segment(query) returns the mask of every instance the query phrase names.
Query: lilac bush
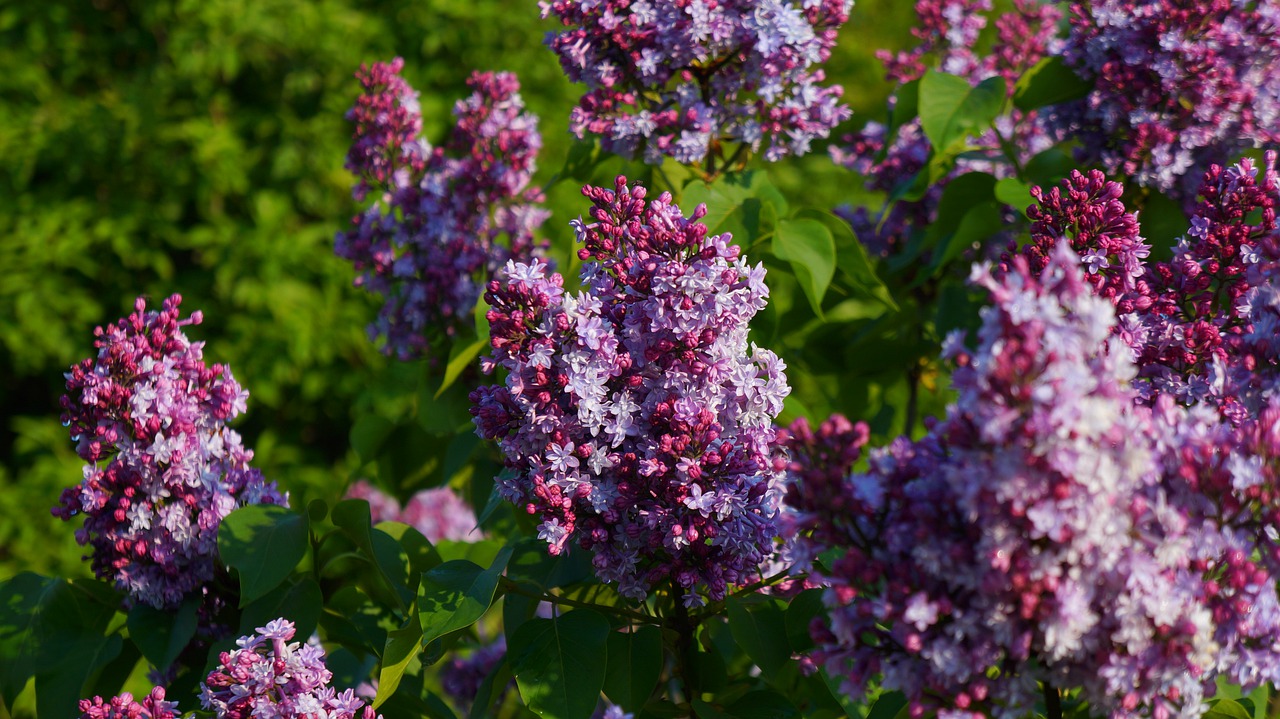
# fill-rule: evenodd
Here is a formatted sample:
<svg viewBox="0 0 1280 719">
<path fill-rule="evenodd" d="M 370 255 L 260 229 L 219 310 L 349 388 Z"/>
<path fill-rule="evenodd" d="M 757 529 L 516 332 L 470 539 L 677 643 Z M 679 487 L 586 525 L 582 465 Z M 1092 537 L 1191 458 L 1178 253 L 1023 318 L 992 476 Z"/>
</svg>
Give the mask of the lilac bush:
<svg viewBox="0 0 1280 719">
<path fill-rule="evenodd" d="M 293 622 L 280 618 L 237 640 L 238 649 L 220 654 L 217 668 L 210 673 L 202 685 L 201 702 L 204 709 L 212 712 L 216 719 L 289 719 L 305 717 L 324 717 L 328 719 L 373 719 L 380 716 L 350 689 L 340 692 L 331 687 L 332 674 L 325 665 L 324 651 L 318 644 L 294 642 L 295 628 Z"/>
<path fill-rule="evenodd" d="M 372 194 L 373 203 L 352 221 L 353 227 L 336 237 L 336 254 L 352 262 L 359 274 L 356 284 L 385 297 L 385 303 L 369 334 L 382 339 L 384 351 L 403 360 L 429 352 L 433 338 L 451 335 L 467 323 L 485 281 L 509 259 L 527 260 L 541 245 L 532 236 L 548 216 L 540 189 L 529 185 L 541 143 L 536 117 L 525 111 L 516 76 L 510 73 L 474 73 L 468 82 L 474 93 L 454 106 L 455 126 L 446 146 L 432 148 L 421 135 L 422 123 L 416 93 L 399 74 L 404 62 L 398 58 L 391 63 L 376 63 L 356 73 L 364 90 L 347 117 L 357 126 L 346 166 L 359 179 L 352 193 L 359 201 Z"/>
<path fill-rule="evenodd" d="M 569 78 L 588 88 L 570 117 L 570 129 L 581 138 L 588 133 L 599 136 L 606 151 L 658 164 L 664 156 L 692 165 L 723 153 L 723 142 L 735 142 L 774 161 L 789 155 L 804 155 L 814 139 L 827 137 L 832 128 L 851 114 L 839 101 L 844 90 L 838 86 L 822 87 L 825 74 L 818 66 L 830 56 L 839 27 L 847 20 L 852 0 L 691 0 L 679 3 L 619 0 L 550 0 L 539 3 L 544 17 L 553 18 L 565 28 L 549 34 L 547 40 Z"/>
<path fill-rule="evenodd" d="M 473 394 L 475 422 L 481 436 L 499 441 L 509 472 L 498 480 L 502 496 L 540 518 L 539 535 L 556 555 L 573 543 L 594 552 L 597 573 L 627 597 L 641 598 L 668 577 L 684 594 L 686 604 L 701 603 L 700 591 L 718 600 L 730 585 L 747 579 L 771 550 L 779 486 L 771 465 L 772 423 L 789 391 L 779 357 L 747 342 L 748 322 L 767 302 L 763 266 L 751 267 L 726 235 L 708 236 L 701 205 L 687 219 L 666 192 L 654 200 L 619 176 L 614 189 L 583 188 L 592 203 L 591 222 L 574 221 L 581 248 L 583 292 L 567 295 L 560 275 L 547 275 L 545 264 L 510 264 L 506 281 L 493 281 L 487 294 L 493 351 L 485 366 L 507 371 L 505 385 L 479 388 Z"/>
<path fill-rule="evenodd" d="M 1080 75 L 1095 85 L 1085 100 L 1061 108 L 1055 123 L 1079 142 L 1085 159 L 1101 162 L 1108 174 L 1125 173 L 1140 185 L 1168 191 L 1185 200 L 1192 201 L 1200 174 L 1211 164 L 1225 164 L 1239 151 L 1280 141 L 1280 14 L 1272 1 L 1103 0 L 1071 5 L 1070 30 L 1061 54 Z"/>
<path fill-rule="evenodd" d="M 98 577 L 112 581 L 134 601 L 160 608 L 174 608 L 187 597 L 207 590 L 215 575 L 216 541 L 219 522 L 238 507 L 257 503 L 284 504 L 286 498 L 249 463 L 254 455 L 225 424 L 245 410 L 248 395 L 224 365 L 205 365 L 202 342 L 190 342 L 181 328 L 202 322 L 201 312 L 181 320 L 179 295 L 172 295 L 159 311 L 147 311 L 144 299 L 137 299 L 134 313 L 112 325 L 95 329 L 97 356 L 72 367 L 67 376 L 63 421 L 69 428 L 79 456 L 87 462 L 82 483 L 65 491 L 53 513 L 66 521 L 83 514 L 86 522 L 76 533 L 77 541 L 92 548 L 92 568 Z"/>
</svg>

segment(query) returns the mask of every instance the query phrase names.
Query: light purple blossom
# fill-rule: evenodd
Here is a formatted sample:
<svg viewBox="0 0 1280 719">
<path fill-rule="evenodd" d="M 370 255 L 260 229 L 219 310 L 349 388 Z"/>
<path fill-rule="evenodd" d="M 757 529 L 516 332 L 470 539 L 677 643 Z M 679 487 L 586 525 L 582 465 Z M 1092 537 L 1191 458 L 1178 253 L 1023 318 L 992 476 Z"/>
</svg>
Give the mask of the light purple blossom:
<svg viewBox="0 0 1280 719">
<path fill-rule="evenodd" d="M 131 315 L 95 332 L 98 354 L 73 367 L 67 375 L 67 395 L 62 398 L 64 424 L 68 425 L 79 456 L 88 462 L 80 485 L 66 489 L 53 513 L 65 520 L 84 514 L 85 525 L 75 533 L 78 542 L 92 547 L 92 566 L 97 577 L 112 581 L 134 601 L 170 609 L 204 588 L 215 577 L 218 523 L 234 509 L 254 503 L 285 504 L 285 497 L 250 464 L 253 454 L 225 424 L 244 410 L 247 394 L 224 365 L 205 365 L 202 342 L 191 343 L 181 328 L 201 322 L 201 313 L 179 320 L 180 295 L 165 300 L 162 310 L 147 312 L 145 300 L 139 298 Z"/>
<path fill-rule="evenodd" d="M 748 321 L 767 302 L 762 268 L 751 268 L 724 236 L 707 236 L 701 206 L 687 219 L 667 194 L 651 200 L 643 187 L 629 187 L 621 176 L 612 190 L 587 186 L 593 223 L 580 225 L 583 292 L 566 295 L 560 275 L 546 275 L 544 265 L 512 266 L 505 282 L 492 281 L 487 295 L 493 352 L 486 366 L 507 370 L 506 385 L 475 390 L 472 411 L 480 435 L 498 441 L 509 469 L 497 486 L 504 497 L 539 517 L 539 533 L 555 555 L 574 543 L 595 553 L 596 572 L 629 597 L 642 598 L 665 578 L 672 578 L 691 602 L 703 592 L 718 600 L 730 585 L 749 581 L 772 550 L 780 485 L 771 464 L 774 421 L 788 392 L 783 363 L 772 353 L 747 343 Z"/>
</svg>

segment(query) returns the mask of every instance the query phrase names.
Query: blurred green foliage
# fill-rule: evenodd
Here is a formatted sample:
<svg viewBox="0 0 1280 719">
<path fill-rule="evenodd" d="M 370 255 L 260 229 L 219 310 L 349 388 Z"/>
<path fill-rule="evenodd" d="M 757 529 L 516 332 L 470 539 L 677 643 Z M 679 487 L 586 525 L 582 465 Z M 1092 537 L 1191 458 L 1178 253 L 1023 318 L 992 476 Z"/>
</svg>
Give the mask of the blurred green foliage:
<svg viewBox="0 0 1280 719">
<path fill-rule="evenodd" d="M 208 361 L 227 363 L 251 394 L 248 417 L 238 425 L 264 472 L 300 499 L 339 496 L 360 464 L 348 441 L 354 416 L 384 413 L 397 420 L 396 388 L 413 393 L 419 372 L 381 358 L 365 336 L 378 301 L 351 286 L 352 268 L 332 255 L 332 237 L 356 211 L 343 163 L 350 131 L 343 117 L 358 91 L 351 74 L 362 63 L 404 56 L 406 77 L 419 89 L 428 138 L 439 143 L 451 124 L 450 110 L 472 69 L 517 70 L 528 106 L 541 116 L 545 147 L 538 180 L 545 182 L 561 167 L 573 140 L 564 129 L 576 93 L 541 40 L 548 29 L 532 0 L 310 0 L 10 0 L 0 8 L 0 319 L 0 580 L 24 569 L 68 577 L 86 574 L 71 527 L 48 514 L 61 489 L 79 480 L 81 467 L 58 420 L 63 370 L 92 352 L 92 328 L 125 314 L 138 294 L 154 302 L 181 292 L 187 312 L 201 309 L 206 321 L 188 334 L 205 342 Z M 860 0 L 827 71 L 860 115 L 847 129 L 881 115 L 888 91 L 873 52 L 910 43 L 911 2 Z M 820 208 L 861 199 L 860 182 L 819 153 L 769 170 L 773 182 L 788 196 Z M 567 256 L 567 221 L 584 210 L 576 187 L 565 181 L 549 193 L 554 216 L 545 229 Z"/>
</svg>

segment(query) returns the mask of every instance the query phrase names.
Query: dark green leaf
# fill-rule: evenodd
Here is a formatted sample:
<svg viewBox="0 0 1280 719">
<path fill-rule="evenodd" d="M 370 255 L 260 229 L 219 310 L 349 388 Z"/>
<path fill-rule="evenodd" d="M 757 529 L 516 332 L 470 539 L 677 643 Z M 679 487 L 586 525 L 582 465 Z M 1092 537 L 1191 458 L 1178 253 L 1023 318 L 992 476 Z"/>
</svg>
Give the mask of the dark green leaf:
<svg viewBox="0 0 1280 719">
<path fill-rule="evenodd" d="M 130 610 L 127 619 L 130 638 L 149 662 L 160 670 L 164 670 L 172 664 L 194 636 L 198 622 L 197 610 L 200 604 L 200 597 L 194 595 L 175 610 L 160 610 L 145 604 L 138 604 Z"/>
<path fill-rule="evenodd" d="M 500 576 L 512 554 L 511 547 L 505 547 L 487 570 L 467 560 L 455 560 L 446 562 L 423 575 L 418 597 L 418 608 L 422 630 L 422 643 L 428 643 L 450 632 L 470 626 L 484 615 L 491 605 Z"/>
<path fill-rule="evenodd" d="M 972 207 L 964 216 L 944 243 L 936 247 L 930 267 L 935 274 L 961 255 L 965 250 L 978 246 L 1005 227 L 1000 204 L 994 201 L 989 201 Z"/>
<path fill-rule="evenodd" d="M 900 712 L 906 708 L 908 703 L 906 697 L 899 691 L 890 691 L 880 695 L 867 715 L 867 719 L 894 719 Z"/>
<path fill-rule="evenodd" d="M 436 549 L 424 535 L 414 527 L 398 522 L 381 522 L 375 528 L 385 533 L 400 544 L 410 563 L 409 587 L 416 592 L 421 574 L 439 565 L 443 561 Z"/>
<path fill-rule="evenodd" d="M 281 584 L 304 557 L 308 549 L 309 531 L 306 516 L 295 513 L 286 507 L 275 505 L 252 505 L 235 510 L 223 520 L 218 529 L 218 547 L 223 563 L 237 572 L 240 579 L 240 608 L 244 607 L 251 602 L 263 596 Z"/>
<path fill-rule="evenodd" d="M 786 611 L 785 621 L 789 645 L 794 652 L 805 652 L 814 646 L 809 629 L 812 620 L 823 612 L 822 589 L 815 588 L 802 591 L 792 599 Z"/>
<path fill-rule="evenodd" d="M 919 100 L 919 80 L 914 80 L 900 86 L 895 93 L 895 101 L 890 113 L 890 121 L 885 137 L 891 139 L 896 137 L 902 126 L 910 122 L 918 116 Z M 888 149 L 893 143 L 885 142 L 882 154 L 887 153 Z"/>
<path fill-rule="evenodd" d="M 242 611 L 238 635 L 249 635 L 258 627 L 278 618 L 286 618 L 294 623 L 297 637 L 310 637 L 315 630 L 324 606 L 324 598 L 319 585 L 309 577 L 304 577 L 295 584 L 278 586 L 271 592 L 246 606 Z"/>
<path fill-rule="evenodd" d="M 395 553 L 395 549 L 382 548 L 381 553 L 375 545 L 374 532 L 372 528 L 371 515 L 368 501 L 361 499 L 349 499 L 339 503 L 332 509 L 332 521 L 356 546 L 364 557 L 373 565 L 386 593 L 384 598 L 399 609 L 404 609 L 407 605 L 407 597 L 401 594 L 408 591 L 406 584 L 407 576 L 399 566 L 398 557 L 388 556 L 388 551 Z M 369 587 L 367 591 L 377 591 L 377 587 Z"/>
<path fill-rule="evenodd" d="M 1001 112 L 1007 99 L 1005 80 L 998 76 L 988 78 L 972 88 L 966 79 L 929 69 L 920 81 L 918 110 L 923 130 L 937 152 L 941 154 L 954 152 L 954 146 L 966 136 L 985 130 Z"/>
<path fill-rule="evenodd" d="M 756 690 L 748 693 L 728 705 L 725 709 L 726 713 L 735 719 L 791 719 L 799 714 L 798 709 L 785 697 L 775 691 L 767 690 Z"/>
<path fill-rule="evenodd" d="M 831 232 L 824 223 L 813 219 L 789 219 L 779 221 L 773 236 L 773 253 L 780 259 L 789 262 L 816 315 L 822 316 L 821 304 L 835 271 L 836 263 L 836 247 Z"/>
<path fill-rule="evenodd" d="M 815 220 L 822 223 L 831 232 L 837 252 L 837 268 L 851 281 L 854 292 L 860 297 L 869 298 L 894 311 L 899 309 L 891 294 L 878 275 L 864 245 L 858 240 L 848 222 L 830 212 L 813 208 L 807 208 L 797 213 L 798 218 Z M 849 311 L 870 313 L 861 317 L 873 317 L 883 313 L 883 308 L 878 311 L 866 308 L 855 310 L 850 306 L 845 308 L 845 316 Z M 840 313 L 836 307 L 826 313 L 829 320 L 835 320 Z"/>
<path fill-rule="evenodd" d="M 509 640 L 509 654 L 520 693 L 527 706 L 540 716 L 550 719 L 588 719 L 596 708 L 605 677 L 609 623 L 603 616 L 589 610 L 577 609 L 551 619 L 533 619 L 522 625 Z"/>
<path fill-rule="evenodd" d="M 395 428 L 394 423 L 380 416 L 367 414 L 357 418 L 351 429 L 350 442 L 352 447 L 363 462 L 373 461 L 378 455 L 387 439 Z"/>
<path fill-rule="evenodd" d="M 402 676 L 414 658 L 420 654 L 423 648 L 421 624 L 415 615 L 401 628 L 390 632 L 383 652 L 377 693 L 373 703 L 374 708 L 382 705 L 399 687 Z"/>
<path fill-rule="evenodd" d="M 766 679 L 771 679 L 790 659 L 792 652 L 788 639 L 784 613 L 780 604 L 774 600 L 755 603 L 749 603 L 743 599 L 731 597 L 727 602 L 729 626 L 735 640 L 759 668 Z"/>
<path fill-rule="evenodd" d="M 478 357 L 489 345 L 489 338 L 487 335 L 470 342 L 455 342 L 451 348 L 443 379 L 435 394 L 435 398 L 439 399 L 468 367 L 475 365 Z"/>
<path fill-rule="evenodd" d="M 504 655 L 483 680 L 472 703 L 469 719 L 488 719 L 491 715 L 489 710 L 496 698 L 504 693 L 512 678 L 512 673 L 508 656 Z"/>
<path fill-rule="evenodd" d="M 655 627 L 643 626 L 630 633 L 611 632 L 607 641 L 607 664 L 603 690 L 612 702 L 629 711 L 637 711 L 646 703 L 657 684 L 663 667 L 662 632 Z"/>
<path fill-rule="evenodd" d="M 1025 216 L 1028 208 L 1034 205 L 1035 201 L 1030 192 L 1030 186 L 1016 178 L 1009 177 L 999 180 L 994 187 L 994 194 L 997 200 L 1016 209 Z"/>
<path fill-rule="evenodd" d="M 52 669 L 37 673 L 35 680 L 37 715 L 48 717 L 74 716 L 85 686 L 96 672 L 120 654 L 123 642 L 119 633 L 104 637 L 100 634 L 89 634 L 74 654 L 64 656 L 62 661 Z"/>
<path fill-rule="evenodd" d="M 1054 55 L 1042 60 L 1026 72 L 1015 85 L 1014 104 L 1018 109 L 1026 111 L 1083 98 L 1093 89 L 1093 85 L 1083 79 L 1067 66 L 1062 56 Z"/>
</svg>

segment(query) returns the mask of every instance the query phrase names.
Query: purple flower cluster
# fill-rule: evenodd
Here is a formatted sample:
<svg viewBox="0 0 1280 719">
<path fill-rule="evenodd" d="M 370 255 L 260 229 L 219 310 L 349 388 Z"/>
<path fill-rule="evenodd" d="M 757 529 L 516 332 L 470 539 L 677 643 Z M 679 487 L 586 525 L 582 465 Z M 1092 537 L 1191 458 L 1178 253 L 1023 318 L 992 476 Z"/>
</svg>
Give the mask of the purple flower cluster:
<svg viewBox="0 0 1280 719">
<path fill-rule="evenodd" d="M 414 527 L 433 543 L 443 540 L 460 541 L 477 539 L 480 535 L 475 515 L 470 506 L 448 486 L 423 490 L 415 494 L 403 507 L 392 497 L 365 481 L 360 481 L 353 484 L 348 491 L 347 497 L 367 500 L 370 505 L 372 522 L 395 521 Z"/>
<path fill-rule="evenodd" d="M 76 534 L 77 542 L 93 546 L 92 566 L 97 577 L 111 580 L 133 600 L 159 608 L 174 607 L 214 579 L 217 529 L 221 520 L 238 507 L 259 503 L 284 504 L 286 499 L 249 464 L 253 455 L 226 423 L 245 410 L 247 395 L 224 365 L 207 366 L 202 358 L 203 342 L 190 343 L 181 328 L 202 321 L 199 311 L 182 321 L 179 295 L 166 299 L 161 310 L 147 312 L 144 299 L 138 299 L 133 313 L 109 327 L 95 329 L 97 357 L 84 360 L 67 373 L 67 394 L 62 399 L 63 417 L 81 458 L 88 462 L 80 485 L 66 489 L 53 513 L 66 521 L 81 513 L 87 518 Z"/>
<path fill-rule="evenodd" d="M 96 695 L 92 700 L 84 699 L 79 702 L 80 719 L 179 719 L 176 702 L 165 701 L 165 688 L 155 687 L 148 696 L 144 697 L 140 703 L 128 691 L 106 701 Z"/>
<path fill-rule="evenodd" d="M 483 681 L 505 657 L 507 651 L 505 636 L 499 636 L 496 640 L 488 644 L 478 647 L 465 656 L 456 654 L 441 668 L 440 675 L 441 690 L 460 707 L 470 709 Z"/>
<path fill-rule="evenodd" d="M 1046 193 L 1039 187 L 1033 187 L 1031 193 L 1037 204 L 1028 209 L 1028 216 L 1033 222 L 1030 231 L 1030 241 L 1021 249 L 1033 273 L 1040 273 L 1049 264 L 1051 255 L 1064 238 L 1087 269 L 1086 280 L 1098 294 L 1118 304 L 1120 313 L 1134 309 L 1132 295 L 1136 290 L 1138 281 L 1146 272 L 1145 260 L 1150 255 L 1150 247 L 1141 236 L 1137 216 L 1127 211 L 1121 200 L 1123 185 L 1107 181 L 1100 171 L 1094 170 L 1086 174 L 1075 171 L 1058 186 Z M 1010 254 L 1002 255 L 1002 270 L 1008 270 L 1011 262 Z M 1017 252 L 1016 242 L 1010 241 L 1009 253 Z"/>
<path fill-rule="evenodd" d="M 721 599 L 729 586 L 752 576 L 772 549 L 781 477 L 772 468 L 773 421 L 789 391 L 782 361 L 771 352 L 747 343 L 748 322 L 767 302 L 763 266 L 751 267 L 725 235 L 707 236 L 702 205 L 687 219 L 666 193 L 654 200 L 619 176 L 614 189 L 586 187 L 593 222 L 576 221 L 585 290 L 566 295 L 560 275 L 547 276 L 545 264 L 510 264 L 505 282 L 491 282 L 487 296 L 493 353 L 485 365 L 507 370 L 506 385 L 475 390 L 472 411 L 480 436 L 498 441 L 508 467 L 498 486 L 504 497 L 540 517 L 539 532 L 556 555 L 572 542 L 594 552 L 598 574 L 628 597 L 641 598 L 663 579 L 671 579 L 691 605 L 701 602 L 700 592 Z"/>
<path fill-rule="evenodd" d="M 475 73 L 467 82 L 474 92 L 455 106 L 456 125 L 447 145 L 432 149 L 421 135 L 422 122 L 416 93 L 399 74 L 404 62 L 398 58 L 390 64 L 376 63 L 356 74 L 365 90 L 347 116 L 357 126 L 346 167 L 359 178 L 353 194 L 360 200 L 373 193 L 375 202 L 353 221 L 352 229 L 336 236 L 336 254 L 351 261 L 359 274 L 355 284 L 385 296 L 385 304 L 370 334 L 385 339 L 384 350 L 403 359 L 427 353 L 435 335 L 450 335 L 467 322 L 485 280 L 509 258 L 527 259 L 537 247 L 533 234 L 547 217 L 540 190 L 529 186 L 541 142 L 536 117 L 525 111 L 516 77 L 509 73 Z"/>
<path fill-rule="evenodd" d="M 961 76 L 976 84 L 992 77 L 1003 77 L 1010 95 L 1019 77 L 1058 47 L 1054 36 L 1060 12 L 1051 5 L 1025 0 L 1016 0 L 1013 9 L 995 18 L 996 36 L 990 50 L 984 54 L 974 51 L 989 19 L 982 13 L 991 11 L 991 0 L 919 0 L 914 7 L 921 24 L 912 31 L 921 42 L 910 50 L 893 55 L 883 50 L 878 56 L 885 63 L 888 79 L 901 85 L 921 78 L 930 66 L 949 74 Z M 834 161 L 864 176 L 866 189 L 890 194 L 907 186 L 926 165 L 933 149 L 917 118 L 901 125 L 892 138 L 884 124 L 874 121 L 829 149 Z M 947 182 L 968 171 L 987 171 L 1002 177 L 1012 175 L 1010 166 L 986 158 L 969 156 L 958 160 L 953 171 L 915 200 L 894 202 L 877 216 L 864 207 L 840 210 L 840 214 L 850 221 L 858 238 L 873 255 L 886 256 L 903 247 L 913 234 L 920 232 L 936 218 L 937 206 Z M 1025 113 L 1014 109 L 997 119 L 996 128 L 970 143 L 987 156 L 998 157 L 1008 147 L 1016 148 L 1021 162 L 1053 144 L 1035 112 Z"/>
<path fill-rule="evenodd" d="M 256 629 L 257 633 L 237 639 L 238 649 L 220 654 L 219 666 L 210 673 L 202 686 L 201 701 L 203 708 L 213 712 L 216 719 L 293 719 L 297 717 L 324 717 L 328 719 L 374 719 L 379 715 L 350 689 L 340 693 L 328 685 L 333 676 L 324 663 L 324 651 L 320 646 L 309 643 L 289 642 L 295 635 L 295 625 L 282 617 Z"/>
<path fill-rule="evenodd" d="M 1097 0 L 1072 5 L 1070 34 L 1061 53 L 1068 63 L 1096 87 L 1086 99 L 1061 108 L 1056 121 L 1067 133 L 1079 138 L 1082 152 L 1092 161 L 1100 161 L 1109 174 L 1123 173 L 1144 186 L 1159 188 L 1189 200 L 1194 196 L 1196 180 L 1210 163 L 1223 163 L 1243 149 L 1280 141 L 1280 14 L 1274 2 L 1242 0 Z"/>
<path fill-rule="evenodd" d="M 1138 369 L 1115 329 L 1113 304 L 1095 294 L 1079 259 L 1063 240 L 1037 274 L 1023 257 L 1014 258 L 998 281 L 979 267 L 974 278 L 991 292 L 975 352 L 949 340 L 958 400 L 918 443 L 902 438 L 872 455 L 868 472 L 853 475 L 838 486 L 816 481 L 811 505 L 840 503 L 843 512 L 815 512 L 811 542 L 844 550 L 827 577 L 831 624 L 817 632 L 818 658 L 856 696 L 874 676 L 910 697 L 913 717 L 933 707 L 946 715 L 1026 716 L 1046 687 L 1080 687 L 1092 708 L 1115 716 L 1200 717 L 1218 674 L 1247 687 L 1280 677 L 1280 610 L 1274 579 L 1276 549 L 1267 537 L 1276 528 L 1271 464 L 1280 443 L 1268 434 L 1275 421 L 1244 436 L 1207 410 L 1187 411 L 1167 399 L 1146 408 L 1130 385 Z M 811 486 L 799 481 L 801 501 Z"/>
<path fill-rule="evenodd" d="M 1122 303 L 1122 333 L 1137 355 L 1142 391 L 1148 398 L 1168 393 L 1183 403 L 1212 402 L 1234 423 L 1258 414 L 1270 393 L 1259 383 L 1275 371 L 1274 278 L 1280 256 L 1280 240 L 1277 236 L 1276 210 L 1280 203 L 1280 178 L 1275 169 L 1276 153 L 1268 153 L 1262 171 L 1248 158 L 1227 169 L 1214 165 L 1205 175 L 1190 231 L 1178 244 L 1170 261 L 1151 265 Z"/>
<path fill-rule="evenodd" d="M 839 101 L 844 91 L 839 86 L 823 87 L 824 72 L 816 67 L 827 59 L 836 42 L 838 28 L 847 20 L 852 0 L 602 0 L 548 0 L 540 3 L 544 17 L 553 17 L 567 29 L 549 33 L 548 42 L 569 78 L 588 87 L 571 116 L 570 127 L 580 138 L 587 132 L 601 137 L 604 150 L 658 164 L 665 155 L 690 165 L 722 152 L 722 141 L 732 141 L 758 152 L 766 143 L 765 157 L 770 160 L 806 153 L 813 138 L 826 138 L 832 128 L 851 114 Z"/>
</svg>

